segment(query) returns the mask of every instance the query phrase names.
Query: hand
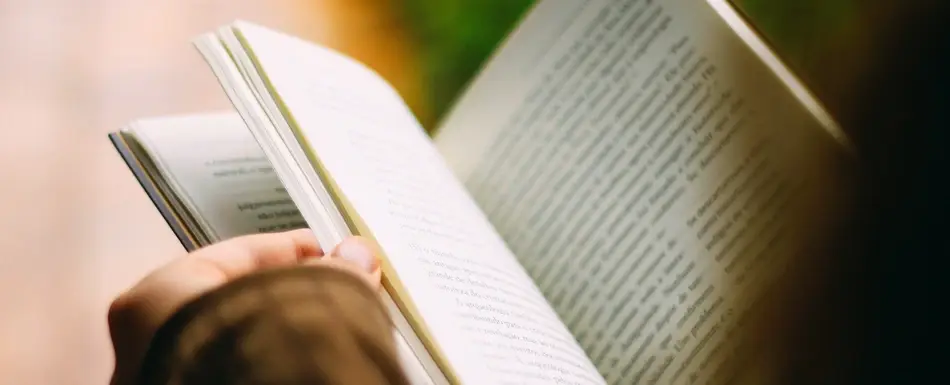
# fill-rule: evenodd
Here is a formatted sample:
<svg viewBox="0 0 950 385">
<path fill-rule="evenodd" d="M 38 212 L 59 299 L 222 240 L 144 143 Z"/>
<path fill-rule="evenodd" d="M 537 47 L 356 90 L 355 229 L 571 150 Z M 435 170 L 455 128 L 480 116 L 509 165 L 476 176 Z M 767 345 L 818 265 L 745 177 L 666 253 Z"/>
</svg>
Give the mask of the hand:
<svg viewBox="0 0 950 385">
<path fill-rule="evenodd" d="M 174 260 L 152 272 L 129 290 L 116 298 L 109 309 L 108 320 L 116 358 L 112 384 L 125 384 L 136 374 L 153 335 L 161 325 L 183 305 L 203 294 L 242 276 L 264 269 L 302 264 L 315 264 L 339 269 L 360 276 L 374 289 L 378 289 L 380 284 L 379 264 L 372 245 L 364 239 L 356 237 L 347 239 L 337 246 L 327 258 L 309 228 L 282 233 L 262 234 L 239 237 L 197 250 Z"/>
</svg>

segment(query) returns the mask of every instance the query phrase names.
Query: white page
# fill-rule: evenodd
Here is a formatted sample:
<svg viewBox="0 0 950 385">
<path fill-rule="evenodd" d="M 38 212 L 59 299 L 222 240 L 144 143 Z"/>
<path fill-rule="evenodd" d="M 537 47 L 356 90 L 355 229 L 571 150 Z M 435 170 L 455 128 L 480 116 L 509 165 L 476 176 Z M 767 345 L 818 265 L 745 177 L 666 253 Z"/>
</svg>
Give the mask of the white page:
<svg viewBox="0 0 950 385">
<path fill-rule="evenodd" d="M 484 384 L 500 383 L 539 384 L 558 383 L 589 384 L 603 381 L 520 266 L 448 169 L 400 97 L 376 74 L 359 64 L 332 51 L 243 22 L 235 25 L 259 63 L 260 69 L 288 110 L 314 152 L 380 244 L 446 357 L 463 383 Z"/>
<path fill-rule="evenodd" d="M 819 167 L 835 145 L 818 118 L 746 46 L 708 3 L 695 0 L 545 0 L 537 6 L 465 94 L 437 133 L 436 145 L 609 383 L 703 383 L 721 378 L 732 364 L 736 327 L 748 318 L 751 300 L 782 269 L 784 257 L 794 252 L 794 239 L 784 221 L 794 203 L 817 186 Z"/>
<path fill-rule="evenodd" d="M 239 116 L 233 113 L 219 113 L 148 119 L 135 122 L 133 133 L 149 154 L 163 176 L 189 210 L 195 215 L 213 241 L 228 239 L 236 236 L 306 227 L 305 223 L 265 156 Z"/>
</svg>

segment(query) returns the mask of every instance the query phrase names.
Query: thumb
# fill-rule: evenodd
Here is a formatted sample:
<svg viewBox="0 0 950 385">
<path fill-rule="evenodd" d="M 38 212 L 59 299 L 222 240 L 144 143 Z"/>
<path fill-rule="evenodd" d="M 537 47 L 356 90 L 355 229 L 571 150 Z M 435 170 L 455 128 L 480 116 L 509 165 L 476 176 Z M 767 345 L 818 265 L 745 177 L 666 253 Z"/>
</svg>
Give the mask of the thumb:
<svg viewBox="0 0 950 385">
<path fill-rule="evenodd" d="M 355 274 L 366 280 L 372 288 L 378 289 L 380 285 L 381 273 L 378 249 L 376 245 L 366 238 L 354 236 L 345 239 L 332 250 L 327 258 L 312 260 L 314 264 L 323 264 L 342 269 Z"/>
<path fill-rule="evenodd" d="M 379 269 L 379 263 L 375 245 L 370 242 L 366 239 L 361 237 L 351 237 L 346 239 L 334 248 L 331 254 L 331 258 L 340 258 L 353 264 L 359 269 L 366 273 L 371 274 Z"/>
</svg>

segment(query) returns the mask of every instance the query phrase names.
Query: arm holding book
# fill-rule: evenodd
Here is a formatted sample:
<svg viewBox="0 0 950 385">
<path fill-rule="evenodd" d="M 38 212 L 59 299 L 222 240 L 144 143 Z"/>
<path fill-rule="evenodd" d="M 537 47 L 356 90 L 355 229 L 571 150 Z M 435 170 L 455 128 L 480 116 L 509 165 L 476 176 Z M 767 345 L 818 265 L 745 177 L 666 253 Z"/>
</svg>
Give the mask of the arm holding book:
<svg viewBox="0 0 950 385">
<path fill-rule="evenodd" d="M 230 239 L 183 256 L 156 270 L 114 301 L 109 313 L 109 324 L 116 355 L 113 385 L 178 383 L 187 384 L 228 381 L 228 376 L 235 383 L 250 379 L 258 382 L 310 380 L 343 383 L 408 384 L 398 364 L 387 313 L 375 293 L 379 286 L 379 267 L 371 246 L 359 238 L 348 239 L 326 256 L 309 230 L 298 230 L 290 232 L 252 235 Z M 279 342 L 293 334 L 299 343 Z M 230 367 L 226 373 L 211 368 Z M 319 339 L 321 343 L 311 343 L 306 339 Z"/>
</svg>

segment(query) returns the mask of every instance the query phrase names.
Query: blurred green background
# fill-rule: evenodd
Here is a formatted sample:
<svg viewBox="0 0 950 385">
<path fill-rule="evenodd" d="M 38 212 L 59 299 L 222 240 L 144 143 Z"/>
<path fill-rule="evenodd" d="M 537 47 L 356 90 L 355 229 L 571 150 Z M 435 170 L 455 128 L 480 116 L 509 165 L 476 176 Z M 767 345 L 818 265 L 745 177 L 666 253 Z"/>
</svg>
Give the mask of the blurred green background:
<svg viewBox="0 0 950 385">
<path fill-rule="evenodd" d="M 437 121 L 445 113 L 455 98 L 492 52 L 535 0 L 405 0 L 404 15 L 421 50 L 424 80 L 427 85 L 427 103 Z M 730 0 L 764 36 L 793 70 L 820 96 L 836 86 L 825 78 L 821 71 L 828 52 L 840 51 L 842 42 L 855 31 L 860 0 Z"/>
</svg>

